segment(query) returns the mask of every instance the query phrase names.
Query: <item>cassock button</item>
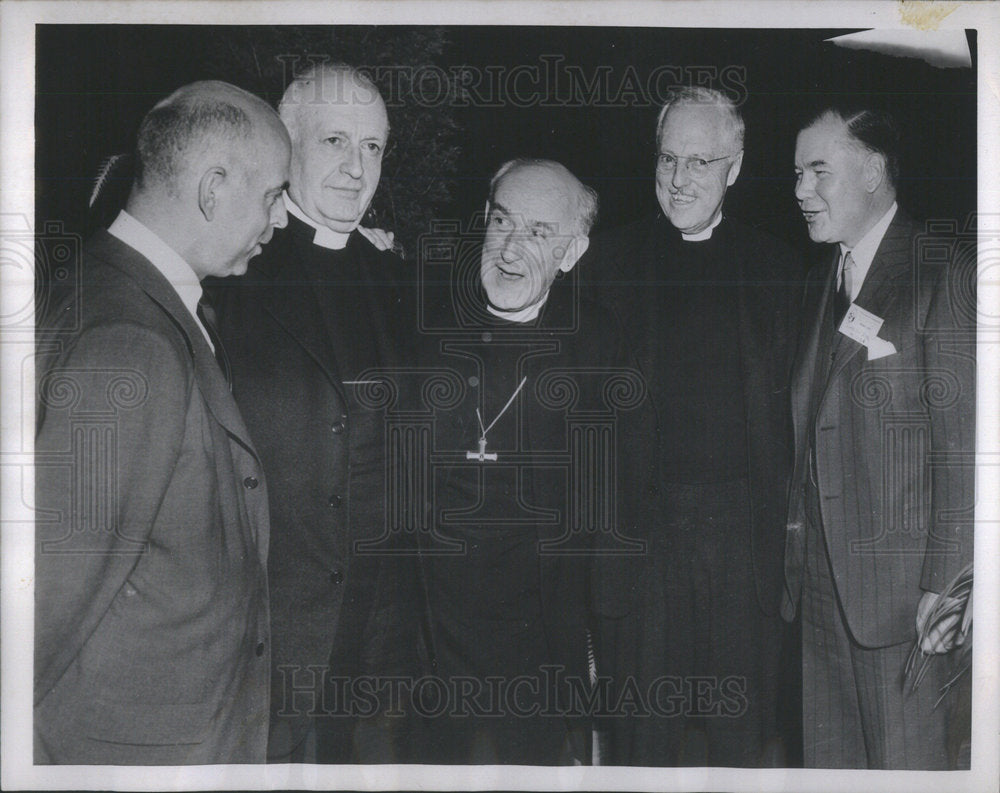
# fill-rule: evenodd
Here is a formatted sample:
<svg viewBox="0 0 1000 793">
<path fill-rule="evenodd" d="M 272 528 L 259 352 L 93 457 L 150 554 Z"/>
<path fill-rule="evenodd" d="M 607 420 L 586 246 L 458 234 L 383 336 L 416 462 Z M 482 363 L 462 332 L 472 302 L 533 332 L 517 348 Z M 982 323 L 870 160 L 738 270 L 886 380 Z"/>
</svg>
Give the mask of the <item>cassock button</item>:
<svg viewBox="0 0 1000 793">
<path fill-rule="evenodd" d="M 258 479 L 252 476 L 249 476 L 244 479 L 243 483 L 244 487 L 251 490 L 256 488 L 259 483 Z"/>
<path fill-rule="evenodd" d="M 331 582 L 335 585 L 339 585 L 343 583 L 344 577 L 343 572 L 339 569 L 334 569 L 330 574 L 330 578 Z"/>
<path fill-rule="evenodd" d="M 343 499 L 341 495 L 334 494 L 329 497 L 328 501 L 328 505 L 333 508 L 340 508 L 342 504 Z"/>
<path fill-rule="evenodd" d="M 346 428 L 346 422 L 342 419 L 335 422 L 331 425 L 331 431 L 335 434 L 339 434 L 343 433 Z"/>
<path fill-rule="evenodd" d="M 265 649 L 265 645 L 263 641 L 257 643 L 255 650 L 256 657 L 262 657 Z"/>
</svg>

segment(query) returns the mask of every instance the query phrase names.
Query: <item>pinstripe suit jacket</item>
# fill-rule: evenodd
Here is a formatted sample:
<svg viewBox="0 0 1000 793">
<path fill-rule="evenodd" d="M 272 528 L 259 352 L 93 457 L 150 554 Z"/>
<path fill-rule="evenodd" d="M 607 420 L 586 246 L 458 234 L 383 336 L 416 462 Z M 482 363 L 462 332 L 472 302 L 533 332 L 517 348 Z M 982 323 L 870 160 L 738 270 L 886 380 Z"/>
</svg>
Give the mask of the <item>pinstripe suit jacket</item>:
<svg viewBox="0 0 1000 793">
<path fill-rule="evenodd" d="M 800 594 L 803 557 L 804 487 L 810 472 L 809 448 L 815 443 L 815 470 L 822 524 L 841 606 L 851 635 L 864 647 L 884 647 L 913 638 L 916 607 L 923 590 L 940 591 L 972 554 L 972 537 L 975 361 L 974 282 L 954 259 L 953 240 L 932 241 L 899 209 L 877 251 L 855 303 L 885 320 L 877 336 L 893 344 L 896 353 L 870 360 L 867 348 L 833 329 L 832 312 L 838 251 L 809 275 L 804 300 L 804 325 L 792 378 L 792 404 L 796 451 L 786 541 L 786 590 L 782 613 L 791 619 Z"/>
</svg>

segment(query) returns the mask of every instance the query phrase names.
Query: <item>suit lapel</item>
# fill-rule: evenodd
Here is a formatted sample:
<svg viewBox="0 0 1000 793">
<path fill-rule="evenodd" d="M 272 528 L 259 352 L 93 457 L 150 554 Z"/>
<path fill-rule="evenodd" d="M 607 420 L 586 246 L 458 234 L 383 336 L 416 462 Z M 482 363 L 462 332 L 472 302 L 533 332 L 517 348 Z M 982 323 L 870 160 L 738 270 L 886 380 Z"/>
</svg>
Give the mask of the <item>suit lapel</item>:
<svg viewBox="0 0 1000 793">
<path fill-rule="evenodd" d="M 899 278 L 908 276 L 910 260 L 911 221 L 897 209 L 897 213 L 887 230 L 876 252 L 855 304 L 883 319 L 891 316 L 903 290 L 899 288 Z M 865 346 L 838 333 L 838 345 L 831 370 L 831 382 L 854 356 L 866 350 Z"/>
<path fill-rule="evenodd" d="M 105 262 L 134 282 L 169 318 L 182 334 L 193 360 L 196 382 L 212 415 L 231 437 L 257 459 L 257 454 L 228 386 L 211 349 L 195 319 L 184 305 L 175 289 L 151 262 L 132 248 L 106 232 L 99 232 L 107 237 L 102 241 L 106 249 Z M 94 247 L 95 253 L 101 249 Z"/>
<path fill-rule="evenodd" d="M 835 276 L 835 264 L 830 262 L 825 265 L 814 269 L 808 282 L 804 302 L 804 316 L 813 318 L 798 352 L 791 387 L 791 398 L 795 436 L 795 449 L 805 450 L 809 422 L 814 413 L 816 399 L 821 387 L 820 380 L 824 381 L 829 370 L 825 339 L 829 337 L 827 326 L 830 322 L 829 310 L 833 295 L 833 283 Z"/>
</svg>

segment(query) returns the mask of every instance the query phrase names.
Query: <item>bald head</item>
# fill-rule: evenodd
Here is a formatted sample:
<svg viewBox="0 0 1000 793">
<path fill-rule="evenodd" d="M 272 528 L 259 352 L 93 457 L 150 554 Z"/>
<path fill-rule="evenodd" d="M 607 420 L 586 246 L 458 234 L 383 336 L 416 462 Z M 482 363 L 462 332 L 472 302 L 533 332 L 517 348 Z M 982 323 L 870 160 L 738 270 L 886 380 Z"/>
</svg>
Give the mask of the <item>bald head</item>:
<svg viewBox="0 0 1000 793">
<path fill-rule="evenodd" d="M 139 193 L 164 192 L 177 196 L 185 172 L 197 173 L 209 161 L 231 168 L 240 167 L 246 163 L 248 153 L 263 141 L 289 142 L 287 134 L 275 113 L 263 100 L 235 86 L 219 81 L 201 81 L 182 87 L 156 105 L 145 117 L 140 127 L 137 144 L 138 160 L 133 190 Z"/>
<path fill-rule="evenodd" d="M 521 312 L 542 305 L 557 274 L 571 270 L 587 248 L 589 231 L 597 212 L 597 195 L 561 164 L 550 160 L 520 159 L 503 164 L 491 182 L 486 233 L 481 258 L 480 277 L 490 304 L 503 312 Z"/>
<path fill-rule="evenodd" d="M 287 220 L 281 195 L 288 178 L 290 147 L 288 134 L 274 110 L 259 98 L 228 83 L 209 81 L 184 86 L 156 105 L 142 121 L 137 144 L 138 160 L 135 181 L 125 209 L 163 240 L 186 261 L 198 277 L 241 274 L 271 236 L 273 228 L 284 226 Z"/>
<path fill-rule="evenodd" d="M 551 196 L 552 201 L 563 205 L 568 217 L 572 218 L 571 227 L 564 227 L 561 232 L 587 237 L 597 216 L 599 200 L 596 191 L 585 185 L 561 163 L 552 160 L 525 158 L 518 158 L 504 163 L 491 179 L 489 201 L 494 204 L 497 190 L 504 177 L 517 175 L 522 183 L 529 186 L 530 191 L 536 195 L 546 193 Z"/>
</svg>

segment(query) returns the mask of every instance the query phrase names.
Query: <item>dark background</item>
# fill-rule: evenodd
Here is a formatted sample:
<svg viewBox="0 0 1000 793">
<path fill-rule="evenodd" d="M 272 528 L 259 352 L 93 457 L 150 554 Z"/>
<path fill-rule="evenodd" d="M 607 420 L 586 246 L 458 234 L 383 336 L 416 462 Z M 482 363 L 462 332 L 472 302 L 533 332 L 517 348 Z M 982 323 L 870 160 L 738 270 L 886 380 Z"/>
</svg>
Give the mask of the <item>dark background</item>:
<svg viewBox="0 0 1000 793">
<path fill-rule="evenodd" d="M 276 54 L 313 53 L 368 66 L 436 64 L 446 70 L 454 66 L 491 67 L 504 75 L 517 66 L 544 67 L 542 57 L 562 57 L 561 67 L 578 66 L 587 80 L 609 67 L 607 102 L 575 101 L 564 107 L 543 107 L 548 91 L 537 83 L 519 96 L 492 94 L 494 107 L 477 107 L 474 98 L 419 108 L 406 98 L 420 87 L 407 84 L 389 109 L 394 145 L 387 154 L 382 185 L 367 223 L 395 229 L 412 255 L 417 238 L 435 217 L 468 220 L 484 203 L 489 175 L 504 160 L 521 154 L 557 158 L 601 193 L 602 205 L 598 228 L 615 226 L 656 208 L 653 181 L 654 127 L 658 106 L 648 98 L 625 92 L 619 107 L 608 106 L 631 65 L 641 84 L 657 66 L 688 67 L 684 80 L 693 79 L 692 66 L 728 75 L 728 85 L 708 78 L 708 86 L 741 90 L 748 133 L 742 175 L 726 200 L 729 213 L 770 230 L 806 251 L 809 245 L 793 196 L 794 140 L 801 114 L 815 102 L 847 95 L 886 106 L 896 114 L 905 132 L 899 202 L 918 218 L 953 218 L 963 224 L 976 202 L 976 102 L 974 69 L 937 69 L 920 60 L 842 49 L 822 40 L 850 31 L 528 27 L 389 27 L 41 25 L 37 30 L 36 136 L 36 228 L 48 220 L 61 220 L 67 231 L 85 233 L 108 218 L 88 216 L 87 203 L 97 168 L 105 156 L 130 150 L 141 117 L 155 102 L 186 82 L 208 78 L 226 79 L 278 103 L 289 69 L 275 58 Z M 975 31 L 967 33 L 975 62 Z"/>
</svg>

